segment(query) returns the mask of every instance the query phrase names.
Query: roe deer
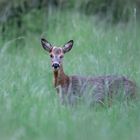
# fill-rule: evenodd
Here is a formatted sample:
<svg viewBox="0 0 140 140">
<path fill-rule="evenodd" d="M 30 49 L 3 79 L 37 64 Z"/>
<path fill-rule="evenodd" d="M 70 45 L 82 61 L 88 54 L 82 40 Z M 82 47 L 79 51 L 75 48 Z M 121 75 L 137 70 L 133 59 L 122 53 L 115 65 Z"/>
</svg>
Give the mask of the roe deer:
<svg viewBox="0 0 140 140">
<path fill-rule="evenodd" d="M 68 104 L 72 105 L 75 104 L 76 100 L 79 98 L 83 97 L 87 98 L 88 102 L 91 104 L 95 103 L 99 103 L 104 104 L 106 98 L 109 102 L 110 105 L 112 98 L 112 96 L 117 95 L 117 93 L 121 91 L 121 95 L 128 97 L 133 97 L 135 94 L 135 89 L 136 87 L 134 82 L 130 80 L 123 76 L 116 76 L 112 75 L 95 77 L 85 77 L 79 76 L 73 75 L 75 76 L 69 76 L 64 73 L 62 61 L 65 53 L 69 52 L 72 49 L 73 45 L 73 40 L 71 40 L 64 45 L 63 47 L 59 47 L 53 46 L 46 40 L 42 38 L 41 43 L 44 49 L 49 52 L 49 54 L 51 58 L 51 62 L 53 70 L 54 82 L 54 86 L 56 89 L 62 104 Z"/>
</svg>

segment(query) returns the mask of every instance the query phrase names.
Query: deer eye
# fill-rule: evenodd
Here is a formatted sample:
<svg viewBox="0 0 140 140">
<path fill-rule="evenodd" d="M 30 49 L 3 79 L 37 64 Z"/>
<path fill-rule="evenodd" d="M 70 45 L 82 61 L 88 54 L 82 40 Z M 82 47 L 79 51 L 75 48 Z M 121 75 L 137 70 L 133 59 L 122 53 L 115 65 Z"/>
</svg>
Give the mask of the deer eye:
<svg viewBox="0 0 140 140">
<path fill-rule="evenodd" d="M 53 58 L 53 56 L 54 55 L 50 54 L 50 57 Z"/>
<path fill-rule="evenodd" d="M 63 55 L 61 55 L 60 58 L 63 58 Z"/>
</svg>

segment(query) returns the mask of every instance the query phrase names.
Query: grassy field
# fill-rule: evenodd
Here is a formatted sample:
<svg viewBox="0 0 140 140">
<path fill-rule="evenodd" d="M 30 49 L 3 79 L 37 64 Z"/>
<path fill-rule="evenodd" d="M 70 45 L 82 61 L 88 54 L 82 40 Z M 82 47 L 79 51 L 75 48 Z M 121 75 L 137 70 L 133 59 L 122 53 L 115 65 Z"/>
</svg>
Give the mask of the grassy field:
<svg viewBox="0 0 140 140">
<path fill-rule="evenodd" d="M 41 48 L 40 39 L 41 37 L 45 37 L 53 44 L 61 46 L 62 45 L 71 39 L 75 40 L 73 49 L 70 53 L 65 55 L 64 62 L 64 69 L 66 73 L 70 75 L 72 74 L 93 75 L 93 76 L 111 74 L 126 75 L 136 82 L 139 87 L 140 83 L 140 28 L 134 20 L 127 24 L 111 25 L 104 21 L 99 21 L 93 17 L 88 17 L 75 12 L 63 11 L 65 12 L 55 11 L 50 9 L 47 19 L 45 11 L 34 12 L 23 17 L 24 27 L 27 30 L 26 35 L 15 37 L 11 39 L 4 39 L 0 38 L 0 118 L 0 140 L 80 140 L 84 140 L 88 139 L 95 140 L 99 139 L 110 140 L 139 140 L 140 124 L 140 113 L 139 109 L 140 101 L 130 102 L 129 106 L 126 102 L 115 102 L 112 107 L 108 108 L 97 107 L 89 108 L 83 104 L 80 105 L 74 108 L 71 108 L 60 105 L 54 88 L 52 84 L 52 74 L 49 57 L 45 51 Z M 8 36 L 11 32 L 14 33 L 19 32 L 16 30 L 12 30 L 6 35 Z"/>
</svg>

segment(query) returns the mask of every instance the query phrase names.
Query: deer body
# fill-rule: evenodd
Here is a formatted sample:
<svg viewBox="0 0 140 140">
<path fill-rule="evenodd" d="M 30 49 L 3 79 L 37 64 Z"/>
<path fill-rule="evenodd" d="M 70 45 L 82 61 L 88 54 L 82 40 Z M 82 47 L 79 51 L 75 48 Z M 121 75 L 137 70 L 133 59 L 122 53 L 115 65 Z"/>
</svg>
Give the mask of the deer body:
<svg viewBox="0 0 140 140">
<path fill-rule="evenodd" d="M 87 101 L 88 99 L 89 104 L 98 103 L 103 103 L 106 98 L 110 100 L 113 96 L 118 94 L 121 92 L 124 96 L 129 97 L 133 97 L 135 94 L 135 87 L 136 89 L 135 83 L 123 76 L 116 76 L 112 75 L 95 77 L 84 77 L 73 75 L 75 76 L 69 76 L 65 74 L 63 69 L 62 62 L 63 55 L 67 52 L 70 51 L 73 45 L 73 41 L 71 40 L 67 43 L 65 44 L 63 48 L 59 47 L 53 47 L 49 42 L 44 39 L 41 40 L 41 41 L 43 48 L 49 52 L 50 54 L 52 64 L 54 79 L 54 86 L 56 89 L 62 104 L 71 104 L 71 105 L 76 103 L 77 99 L 84 97 Z"/>
</svg>

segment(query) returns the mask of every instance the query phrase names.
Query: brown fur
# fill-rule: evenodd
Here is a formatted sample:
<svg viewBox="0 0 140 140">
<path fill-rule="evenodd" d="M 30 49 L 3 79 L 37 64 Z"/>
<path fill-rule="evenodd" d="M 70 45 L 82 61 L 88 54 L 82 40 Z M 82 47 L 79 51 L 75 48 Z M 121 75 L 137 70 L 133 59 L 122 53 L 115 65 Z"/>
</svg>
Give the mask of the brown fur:
<svg viewBox="0 0 140 140">
<path fill-rule="evenodd" d="M 65 74 L 63 71 L 63 70 L 62 66 L 59 71 L 55 71 L 53 72 L 54 76 L 54 87 L 56 87 L 60 85 L 64 87 L 64 86 L 68 86 L 69 82 L 69 77 L 66 75 Z"/>
<path fill-rule="evenodd" d="M 57 90 L 58 94 L 60 98 L 61 103 L 66 104 L 71 104 L 71 105 L 76 103 L 76 99 L 82 97 L 86 98 L 88 100 L 89 104 L 99 103 L 104 104 L 106 98 L 107 98 L 109 106 L 112 104 L 112 99 L 114 96 L 118 96 L 118 94 L 122 94 L 122 96 L 127 97 L 134 97 L 135 95 L 135 90 L 136 86 L 135 83 L 126 78 L 127 77 L 110 75 L 109 76 L 89 77 L 73 76 L 69 76 L 65 75 L 65 74 L 62 67 L 56 72 L 54 72 L 54 85 Z"/>
</svg>

